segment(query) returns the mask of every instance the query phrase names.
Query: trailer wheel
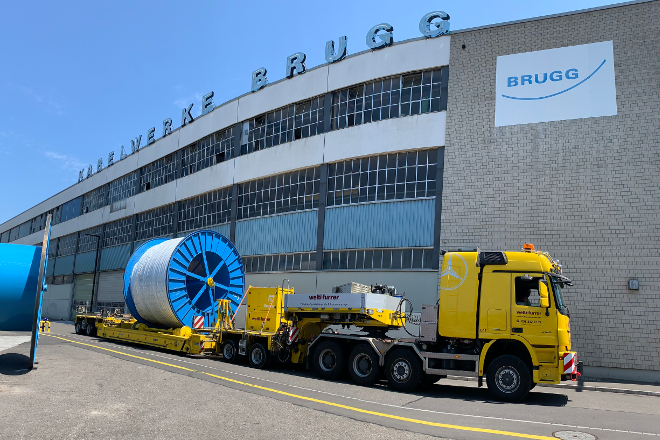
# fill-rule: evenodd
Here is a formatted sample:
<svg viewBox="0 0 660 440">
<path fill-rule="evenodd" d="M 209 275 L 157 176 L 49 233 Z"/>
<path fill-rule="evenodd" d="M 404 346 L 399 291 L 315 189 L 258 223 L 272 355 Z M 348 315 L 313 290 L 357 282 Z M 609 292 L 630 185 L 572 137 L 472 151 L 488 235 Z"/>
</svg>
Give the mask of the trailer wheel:
<svg viewBox="0 0 660 440">
<path fill-rule="evenodd" d="M 88 336 L 94 336 L 95 330 L 95 326 L 91 324 L 88 323 L 85 330 L 85 334 Z"/>
<path fill-rule="evenodd" d="M 334 341 L 327 340 L 321 342 L 315 350 L 312 359 L 312 365 L 314 370 L 318 376 L 324 379 L 333 380 L 338 379 L 344 370 L 345 360 L 343 352 L 340 346 Z"/>
<path fill-rule="evenodd" d="M 407 392 L 413 390 L 418 387 L 421 381 L 423 371 L 420 360 L 417 355 L 409 350 L 400 348 L 393 351 L 387 358 L 385 366 L 386 368 L 385 374 L 388 381 L 388 385 L 394 390 Z"/>
<path fill-rule="evenodd" d="M 76 322 L 75 327 L 75 333 L 79 335 L 82 333 L 81 325 L 80 322 Z"/>
<path fill-rule="evenodd" d="M 501 400 L 514 402 L 519 401 L 526 397 L 530 389 L 531 379 L 531 375 L 528 367 L 522 360 L 515 356 L 509 355 L 503 355 L 493 360 L 488 368 L 487 375 L 487 385 L 491 393 L 497 398 Z"/>
<path fill-rule="evenodd" d="M 234 340 L 227 340 L 222 343 L 221 347 L 221 351 L 223 356 L 224 361 L 228 363 L 236 363 L 238 356 L 238 343 Z"/>
<path fill-rule="evenodd" d="M 271 358 L 270 354 L 265 346 L 261 343 L 255 343 L 250 347 L 248 355 L 249 363 L 251 367 L 258 369 L 267 369 L 271 362 Z"/>
<path fill-rule="evenodd" d="M 349 373 L 352 379 L 356 384 L 366 386 L 371 386 L 377 379 L 380 373 L 379 358 L 372 347 L 366 344 L 358 344 L 351 352 L 348 359 L 348 367 Z"/>
</svg>

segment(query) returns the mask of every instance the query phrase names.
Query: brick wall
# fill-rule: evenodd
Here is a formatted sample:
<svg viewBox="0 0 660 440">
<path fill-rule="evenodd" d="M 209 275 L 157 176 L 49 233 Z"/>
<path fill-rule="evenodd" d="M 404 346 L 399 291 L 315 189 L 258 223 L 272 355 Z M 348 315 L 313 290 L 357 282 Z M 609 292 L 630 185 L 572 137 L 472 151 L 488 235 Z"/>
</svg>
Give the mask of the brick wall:
<svg viewBox="0 0 660 440">
<path fill-rule="evenodd" d="M 586 365 L 660 371 L 660 79 L 660 5 L 657 1 L 453 34 L 451 46 L 441 241 L 441 247 L 472 246 L 495 250 L 519 250 L 524 242 L 530 242 L 562 262 L 565 274 L 577 284 L 564 292 L 572 315 L 573 345 Z M 494 127 L 496 56 L 613 40 L 618 114 L 614 116 L 503 127 Z M 628 278 L 640 279 L 640 291 L 627 290 Z"/>
</svg>

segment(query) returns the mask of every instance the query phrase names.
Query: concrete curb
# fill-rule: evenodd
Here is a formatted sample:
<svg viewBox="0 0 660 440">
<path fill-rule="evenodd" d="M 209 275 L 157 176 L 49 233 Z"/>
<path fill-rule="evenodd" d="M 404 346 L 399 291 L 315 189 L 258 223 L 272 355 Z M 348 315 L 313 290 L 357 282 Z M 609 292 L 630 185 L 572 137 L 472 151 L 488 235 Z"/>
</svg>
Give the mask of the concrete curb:
<svg viewBox="0 0 660 440">
<path fill-rule="evenodd" d="M 576 391 L 593 391 L 626 394 L 660 397 L 660 391 L 637 390 L 631 389 L 608 387 L 603 386 L 585 385 L 555 384 L 539 384 L 537 386 L 564 389 L 572 389 Z M 447 379 L 477 382 L 477 378 L 456 376 L 447 376 Z"/>
</svg>

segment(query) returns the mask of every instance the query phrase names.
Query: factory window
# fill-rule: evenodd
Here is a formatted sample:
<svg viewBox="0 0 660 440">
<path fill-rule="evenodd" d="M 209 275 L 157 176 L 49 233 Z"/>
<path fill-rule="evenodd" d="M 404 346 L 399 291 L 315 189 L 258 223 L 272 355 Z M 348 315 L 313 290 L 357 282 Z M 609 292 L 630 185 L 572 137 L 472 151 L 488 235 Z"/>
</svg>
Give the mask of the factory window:
<svg viewBox="0 0 660 440">
<path fill-rule="evenodd" d="M 366 83 L 333 92 L 332 103 L 331 129 L 335 130 L 380 120 L 431 112 L 446 110 L 446 96 L 444 100 L 442 94 L 446 94 L 446 89 L 442 90 L 442 85 L 448 72 L 445 67 L 441 69 L 429 70 L 417 73 L 392 77 Z"/>
<path fill-rule="evenodd" d="M 156 237 L 167 235 L 172 232 L 172 226 L 174 218 L 174 204 L 160 207 L 153 210 L 141 213 L 137 215 L 136 224 L 136 235 L 135 240 L 144 240 Z"/>
<path fill-rule="evenodd" d="M 175 180 L 177 175 L 177 169 L 176 152 L 149 164 L 141 168 L 140 173 L 140 192 L 144 192 Z"/>
<path fill-rule="evenodd" d="M 27 236 L 30 234 L 30 230 L 32 222 L 33 221 L 29 220 L 19 226 L 19 233 L 18 238 L 22 238 Z"/>
<path fill-rule="evenodd" d="M 246 154 L 295 140 L 305 138 L 319 134 L 323 132 L 323 123 L 324 115 L 323 102 L 324 98 L 321 96 L 276 110 L 256 117 L 243 123 L 243 133 L 241 145 L 241 154 Z"/>
<path fill-rule="evenodd" d="M 87 193 L 83 196 L 82 205 L 82 213 L 85 214 L 93 211 L 105 206 L 107 197 L 107 189 L 105 185 L 104 185 L 96 189 Z"/>
<path fill-rule="evenodd" d="M 82 197 L 78 197 L 68 202 L 63 204 L 61 210 L 61 217 L 60 221 L 63 222 L 78 217 L 81 213 Z"/>
<path fill-rule="evenodd" d="M 237 220 L 289 212 L 318 208 L 320 180 L 320 168 L 309 168 L 255 180 L 238 185 L 238 207 Z"/>
<path fill-rule="evenodd" d="M 48 212 L 52 214 L 52 218 L 51 225 L 55 225 L 60 223 L 61 221 L 62 206 L 59 206 Z"/>
<path fill-rule="evenodd" d="M 102 225 L 85 230 L 81 231 L 79 236 L 78 243 L 78 253 L 93 251 L 97 249 L 97 241 L 103 238 L 103 225 Z M 89 236 L 85 234 L 92 234 L 97 235 L 102 238 L 98 239 L 94 236 Z"/>
<path fill-rule="evenodd" d="M 135 195 L 136 189 L 136 182 L 138 175 L 138 171 L 135 171 L 111 182 L 108 186 L 108 205 Z"/>
<path fill-rule="evenodd" d="M 231 188 L 226 188 L 203 194 L 186 200 L 179 201 L 178 219 L 178 232 L 185 232 L 204 228 L 229 222 L 231 219 L 231 201 L 232 193 Z"/>
<path fill-rule="evenodd" d="M 34 218 L 31 223 L 31 227 L 30 234 L 35 233 L 37 232 L 45 229 L 45 224 L 47 219 L 48 213 L 46 212 Z"/>
<path fill-rule="evenodd" d="M 9 242 L 12 242 L 18 240 L 19 236 L 19 226 L 16 226 L 10 230 L 9 237 Z"/>
<path fill-rule="evenodd" d="M 59 243 L 57 251 L 57 256 L 59 257 L 74 254 L 76 250 L 78 236 L 77 232 L 73 234 L 67 235 L 59 238 Z"/>
<path fill-rule="evenodd" d="M 332 206 L 389 200 L 434 197 L 436 188 L 437 149 L 430 149 L 400 153 L 394 153 L 351 160 L 335 163 L 328 165 L 327 206 Z"/>
<path fill-rule="evenodd" d="M 70 275 L 63 275 L 47 277 L 46 282 L 46 284 L 58 285 L 67 284 L 72 284 L 74 280 L 74 275 L 72 274 L 68 274 Z"/>
<path fill-rule="evenodd" d="M 212 134 L 183 149 L 182 156 L 182 177 L 189 175 L 232 158 L 233 132 L 233 127 Z"/>
<path fill-rule="evenodd" d="M 242 257 L 246 273 L 271 272 L 309 271 L 316 270 L 316 252 L 306 252 L 300 253 L 283 254 Z"/>
<path fill-rule="evenodd" d="M 345 250 L 325 251 L 323 254 L 323 270 L 400 270 L 423 269 L 432 269 L 432 248 L 404 248 L 400 249 L 375 249 Z"/>
<path fill-rule="evenodd" d="M 127 217 L 107 224 L 106 223 L 103 238 L 103 247 L 108 247 L 127 243 L 133 241 L 133 217 Z"/>
<path fill-rule="evenodd" d="M 0 243 L 8 243 L 9 241 L 9 231 L 4 231 L 0 237 Z"/>
<path fill-rule="evenodd" d="M 59 238 L 51 239 L 48 248 L 48 256 L 49 258 L 53 258 L 57 257 L 57 251 L 59 240 Z"/>
</svg>

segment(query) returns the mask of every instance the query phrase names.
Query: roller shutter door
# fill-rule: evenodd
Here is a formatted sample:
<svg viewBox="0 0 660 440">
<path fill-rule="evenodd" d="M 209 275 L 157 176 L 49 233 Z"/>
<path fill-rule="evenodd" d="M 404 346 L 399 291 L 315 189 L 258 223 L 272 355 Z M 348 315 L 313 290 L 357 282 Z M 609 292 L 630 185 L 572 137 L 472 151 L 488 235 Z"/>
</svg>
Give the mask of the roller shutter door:
<svg viewBox="0 0 660 440">
<path fill-rule="evenodd" d="M 73 284 L 65 284 L 61 285 L 49 285 L 48 288 L 44 294 L 42 305 L 42 317 L 47 318 L 50 320 L 69 320 L 71 313 L 71 296 Z"/>
<path fill-rule="evenodd" d="M 124 270 L 116 271 L 101 272 L 97 282 L 99 283 L 98 290 L 97 301 L 98 303 L 111 302 L 124 302 L 123 289 L 123 280 Z"/>
<path fill-rule="evenodd" d="M 76 275 L 74 291 L 74 301 L 91 301 L 92 295 L 93 278 L 94 274 L 86 274 L 82 275 Z"/>
</svg>

